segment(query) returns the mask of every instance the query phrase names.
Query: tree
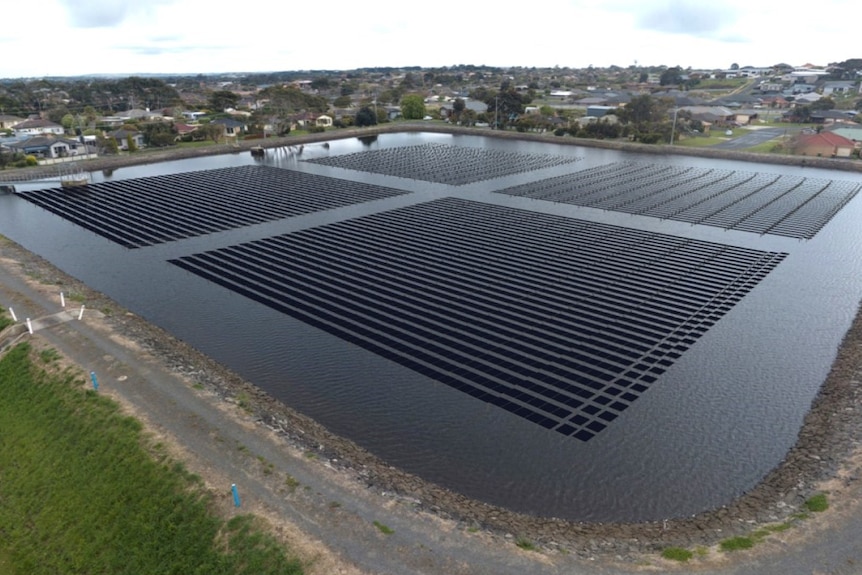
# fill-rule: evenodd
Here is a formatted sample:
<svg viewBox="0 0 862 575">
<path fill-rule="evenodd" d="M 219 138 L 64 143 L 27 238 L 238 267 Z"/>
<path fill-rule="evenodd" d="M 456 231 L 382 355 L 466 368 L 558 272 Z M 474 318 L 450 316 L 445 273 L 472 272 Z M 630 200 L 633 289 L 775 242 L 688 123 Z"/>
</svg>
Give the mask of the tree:
<svg viewBox="0 0 862 575">
<path fill-rule="evenodd" d="M 88 127 L 89 126 L 95 123 L 99 116 L 98 112 L 91 106 L 85 106 L 82 113 Z"/>
<path fill-rule="evenodd" d="M 358 127 L 372 126 L 377 124 L 377 116 L 375 113 L 374 109 L 368 106 L 364 106 L 356 113 L 354 124 Z"/>
<path fill-rule="evenodd" d="M 330 87 L 330 82 L 329 78 L 325 77 L 318 77 L 312 80 L 310 84 L 311 88 L 315 90 L 328 90 Z"/>
<path fill-rule="evenodd" d="M 401 100 L 401 112 L 403 117 L 408 120 L 422 119 L 426 114 L 425 104 L 422 96 L 414 94 L 406 96 Z"/>
<path fill-rule="evenodd" d="M 161 122 L 152 122 L 142 126 L 142 130 L 145 143 L 150 147 L 163 147 L 175 145 L 177 133 L 173 123 L 169 124 Z"/>
<path fill-rule="evenodd" d="M 453 102 L 452 107 L 452 111 L 455 121 L 460 121 L 462 115 L 466 107 L 466 102 L 461 98 L 456 98 Z"/>
<path fill-rule="evenodd" d="M 75 117 L 70 113 L 63 115 L 61 120 L 61 124 L 66 131 L 71 131 L 75 124 Z"/>
<path fill-rule="evenodd" d="M 333 101 L 333 106 L 337 108 L 348 108 L 351 104 L 351 99 L 349 95 L 340 96 Z"/>
<path fill-rule="evenodd" d="M 208 123 L 207 124 L 203 124 L 195 131 L 198 133 L 205 139 L 210 139 L 214 142 L 218 143 L 224 134 L 224 125 Z"/>
<path fill-rule="evenodd" d="M 835 107 L 835 102 L 832 98 L 828 97 L 824 97 L 809 104 L 812 111 L 817 110 L 833 110 Z"/>
<path fill-rule="evenodd" d="M 416 82 L 414 75 L 409 71 L 404 77 L 400 84 L 401 89 L 409 90 L 415 88 Z"/>
<path fill-rule="evenodd" d="M 504 127 L 515 122 L 520 115 L 524 113 L 525 106 L 530 103 L 532 99 L 529 94 L 522 94 L 517 92 L 514 88 L 510 87 L 495 94 L 488 93 L 484 101 L 488 108 L 487 113 L 489 118 L 493 118 L 497 128 Z"/>
<path fill-rule="evenodd" d="M 666 69 L 661 75 L 660 78 L 660 85 L 664 86 L 669 85 L 679 85 L 682 81 L 682 72 L 679 66 Z"/>
<path fill-rule="evenodd" d="M 662 121 L 666 119 L 667 113 L 671 106 L 668 101 L 661 101 L 648 94 L 633 97 L 629 103 L 625 105 L 619 114 L 622 120 L 635 124 L 643 124 Z"/>
<path fill-rule="evenodd" d="M 229 108 L 236 108 L 240 100 L 240 96 L 229 90 L 219 90 L 210 94 L 208 100 L 208 108 L 222 112 Z"/>
</svg>

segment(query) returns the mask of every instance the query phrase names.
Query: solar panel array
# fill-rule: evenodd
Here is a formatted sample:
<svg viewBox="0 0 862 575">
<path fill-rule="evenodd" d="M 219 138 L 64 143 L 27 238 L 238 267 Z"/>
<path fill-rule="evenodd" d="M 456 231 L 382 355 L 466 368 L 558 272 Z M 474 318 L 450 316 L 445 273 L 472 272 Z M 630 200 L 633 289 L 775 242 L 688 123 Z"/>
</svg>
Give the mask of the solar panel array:
<svg viewBox="0 0 862 575">
<path fill-rule="evenodd" d="M 433 143 L 412 146 L 364 151 L 350 154 L 307 160 L 312 163 L 341 168 L 457 186 L 504 176 L 562 165 L 578 161 L 579 157 L 558 155 L 522 153 L 491 149 L 455 146 Z"/>
<path fill-rule="evenodd" d="M 772 234 L 803 239 L 812 238 L 859 190 L 862 185 L 855 182 L 795 176 L 631 162 L 618 162 L 567 175 L 543 180 L 504 189 L 500 193 L 687 222 L 763 234 Z"/>
<path fill-rule="evenodd" d="M 265 166 L 245 166 L 99 183 L 79 187 L 20 192 L 22 197 L 89 230 L 129 248 L 137 248 L 353 204 L 408 193 L 396 189 Z"/>
<path fill-rule="evenodd" d="M 642 394 L 673 362 L 787 255 L 734 247 L 457 199 L 447 198 L 172 260 L 180 267 L 544 427 L 586 441 L 602 431 Z"/>
</svg>

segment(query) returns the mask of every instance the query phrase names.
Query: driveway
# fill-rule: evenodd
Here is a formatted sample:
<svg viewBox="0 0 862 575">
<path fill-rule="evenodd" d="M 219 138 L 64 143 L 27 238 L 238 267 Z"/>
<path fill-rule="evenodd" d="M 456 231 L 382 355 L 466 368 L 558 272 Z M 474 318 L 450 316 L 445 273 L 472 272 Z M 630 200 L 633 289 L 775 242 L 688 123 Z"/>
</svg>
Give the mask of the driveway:
<svg viewBox="0 0 862 575">
<path fill-rule="evenodd" d="M 710 147 L 718 149 L 727 149 L 740 150 L 756 146 L 783 135 L 787 131 L 782 128 L 763 128 L 750 131 L 744 135 L 715 145 Z"/>
</svg>

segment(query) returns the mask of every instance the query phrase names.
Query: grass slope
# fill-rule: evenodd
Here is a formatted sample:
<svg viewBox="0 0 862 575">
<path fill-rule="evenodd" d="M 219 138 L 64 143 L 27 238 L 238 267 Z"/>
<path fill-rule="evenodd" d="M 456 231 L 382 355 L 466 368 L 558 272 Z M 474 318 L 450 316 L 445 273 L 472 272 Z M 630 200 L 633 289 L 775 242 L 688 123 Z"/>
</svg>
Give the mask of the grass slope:
<svg viewBox="0 0 862 575">
<path fill-rule="evenodd" d="M 144 574 L 302 574 L 300 562 L 288 558 L 274 540 L 255 527 L 255 518 L 245 515 L 225 521 L 209 511 L 210 498 L 198 479 L 159 453 L 157 446 L 146 447 L 139 422 L 120 413 L 117 404 L 91 390 L 84 391 L 82 379 L 68 372 L 50 374 L 35 364 L 29 345 L 22 343 L 0 360 L 0 559 L 0 573 Z"/>
</svg>

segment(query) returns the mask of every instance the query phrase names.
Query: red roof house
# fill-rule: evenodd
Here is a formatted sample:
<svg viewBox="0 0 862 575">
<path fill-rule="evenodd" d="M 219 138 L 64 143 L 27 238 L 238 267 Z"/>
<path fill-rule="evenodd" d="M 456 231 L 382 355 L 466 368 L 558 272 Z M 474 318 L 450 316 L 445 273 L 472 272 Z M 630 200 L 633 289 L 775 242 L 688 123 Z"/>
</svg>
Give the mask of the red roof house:
<svg viewBox="0 0 862 575">
<path fill-rule="evenodd" d="M 854 148 L 854 141 L 834 133 L 827 131 L 814 134 L 800 134 L 797 140 L 795 148 L 795 152 L 802 155 L 826 157 L 849 157 Z"/>
</svg>

